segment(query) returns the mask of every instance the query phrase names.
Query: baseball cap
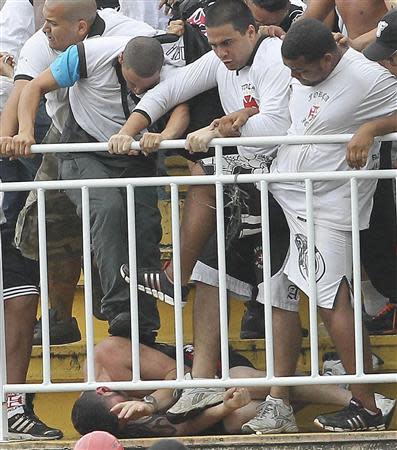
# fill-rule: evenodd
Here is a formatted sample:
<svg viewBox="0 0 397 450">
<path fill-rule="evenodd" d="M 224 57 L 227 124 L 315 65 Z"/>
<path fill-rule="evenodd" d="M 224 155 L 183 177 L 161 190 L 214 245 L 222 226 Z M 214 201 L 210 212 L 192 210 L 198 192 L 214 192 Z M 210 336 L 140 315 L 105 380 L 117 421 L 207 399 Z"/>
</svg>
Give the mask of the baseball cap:
<svg viewBox="0 0 397 450">
<path fill-rule="evenodd" d="M 377 37 L 375 42 L 374 42 L 364 49 L 363 53 L 369 60 L 378 61 L 390 58 L 397 50 L 397 8 L 387 13 L 378 24 L 376 35 Z"/>
<path fill-rule="evenodd" d="M 107 432 L 101 431 L 94 431 L 83 436 L 77 441 L 75 445 L 74 450 L 124 450 L 123 445 L 111 434 Z"/>
</svg>

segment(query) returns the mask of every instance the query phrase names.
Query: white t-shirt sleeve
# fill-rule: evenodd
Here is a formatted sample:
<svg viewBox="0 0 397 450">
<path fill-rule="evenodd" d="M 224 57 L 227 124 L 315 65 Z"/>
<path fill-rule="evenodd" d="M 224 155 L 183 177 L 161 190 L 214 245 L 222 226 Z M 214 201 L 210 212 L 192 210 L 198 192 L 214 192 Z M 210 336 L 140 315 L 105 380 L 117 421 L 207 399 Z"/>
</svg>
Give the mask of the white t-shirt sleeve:
<svg viewBox="0 0 397 450">
<path fill-rule="evenodd" d="M 40 29 L 30 38 L 26 42 L 22 47 L 15 71 L 14 79 L 32 79 L 38 76 L 42 72 L 47 69 L 56 57 L 58 55 L 48 47 L 44 33 Z"/>
<path fill-rule="evenodd" d="M 163 115 L 177 105 L 183 103 L 199 94 L 217 86 L 217 81 L 216 76 L 220 61 L 213 52 L 209 52 L 188 66 L 176 69 L 172 73 L 172 77 L 165 80 L 151 90 L 146 93 L 135 110 L 143 113 L 150 118 L 152 123 L 156 121 Z"/>
<path fill-rule="evenodd" d="M 1 38 L 0 51 L 11 53 L 17 60 L 20 51 L 25 42 L 35 33 L 34 14 L 34 10 L 29 0 L 7 0 L 0 11 L 0 29 Z"/>
<path fill-rule="evenodd" d="M 269 42 L 268 51 L 263 56 L 268 63 L 264 64 L 264 60 L 259 53 L 256 56 L 253 69 L 254 71 L 253 76 L 259 94 L 260 106 L 259 105 L 260 112 L 250 118 L 247 122 L 241 129 L 241 137 L 262 136 L 285 135 L 290 125 L 290 119 L 288 111 L 289 100 L 290 70 L 282 63 L 281 52 L 279 53 L 280 44 L 273 42 Z"/>
</svg>

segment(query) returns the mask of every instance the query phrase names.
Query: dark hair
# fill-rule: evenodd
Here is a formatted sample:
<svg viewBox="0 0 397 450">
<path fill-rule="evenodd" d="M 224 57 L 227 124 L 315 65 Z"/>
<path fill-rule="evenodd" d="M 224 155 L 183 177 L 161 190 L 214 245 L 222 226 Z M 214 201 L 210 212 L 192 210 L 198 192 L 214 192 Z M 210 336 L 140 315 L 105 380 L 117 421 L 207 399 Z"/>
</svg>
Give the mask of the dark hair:
<svg viewBox="0 0 397 450">
<path fill-rule="evenodd" d="M 83 392 L 80 397 L 76 401 L 72 409 L 71 418 L 74 427 L 82 436 L 93 431 L 106 431 L 117 437 L 121 437 L 121 434 L 119 430 L 119 424 L 117 416 L 111 413 L 105 401 L 105 397 L 99 395 L 94 391 L 87 392 Z"/>
<path fill-rule="evenodd" d="M 127 44 L 123 53 L 124 64 L 129 68 L 133 69 L 137 76 L 144 78 L 152 77 L 157 72 L 161 71 L 164 61 L 164 53 L 161 44 L 156 39 L 149 37 L 137 37 L 130 40 Z"/>
<path fill-rule="evenodd" d="M 249 25 L 253 25 L 256 29 L 256 22 L 249 8 L 243 0 L 219 0 L 209 7 L 206 12 L 206 27 L 208 28 L 221 26 L 230 24 L 237 31 L 243 34 L 247 31 Z"/>
<path fill-rule="evenodd" d="M 148 450 L 187 450 L 187 448 L 184 444 L 179 441 L 172 439 L 162 439 L 151 446 Z"/>
<path fill-rule="evenodd" d="M 295 60 L 302 56 L 304 57 L 307 62 L 319 61 L 326 53 L 333 53 L 337 50 L 337 46 L 330 30 L 321 22 L 315 19 L 308 19 L 300 19 L 292 25 L 285 37 L 281 48 L 282 56 L 287 59 Z"/>
<path fill-rule="evenodd" d="M 257 7 L 262 8 L 270 12 L 274 12 L 286 9 L 289 3 L 289 0 L 251 0 L 251 2 L 257 6 Z"/>
</svg>

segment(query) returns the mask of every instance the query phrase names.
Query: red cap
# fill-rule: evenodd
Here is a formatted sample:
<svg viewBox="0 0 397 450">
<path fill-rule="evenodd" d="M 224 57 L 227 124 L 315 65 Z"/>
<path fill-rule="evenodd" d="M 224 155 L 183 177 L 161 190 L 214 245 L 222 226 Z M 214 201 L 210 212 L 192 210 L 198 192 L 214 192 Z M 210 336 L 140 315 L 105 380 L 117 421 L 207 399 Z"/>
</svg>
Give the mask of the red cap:
<svg viewBox="0 0 397 450">
<path fill-rule="evenodd" d="M 123 445 L 111 434 L 107 432 L 101 431 L 94 431 L 83 436 L 77 441 L 75 445 L 74 450 L 124 450 Z"/>
</svg>

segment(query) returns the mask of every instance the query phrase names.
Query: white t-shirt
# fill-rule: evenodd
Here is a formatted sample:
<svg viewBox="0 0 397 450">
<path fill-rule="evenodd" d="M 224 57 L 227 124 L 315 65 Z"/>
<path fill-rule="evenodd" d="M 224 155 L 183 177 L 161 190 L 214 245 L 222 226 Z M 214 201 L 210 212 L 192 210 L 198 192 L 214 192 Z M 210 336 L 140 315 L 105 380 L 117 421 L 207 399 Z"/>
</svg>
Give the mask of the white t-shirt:
<svg viewBox="0 0 397 450">
<path fill-rule="evenodd" d="M 20 56 L 15 72 L 15 80 L 21 79 L 30 80 L 36 77 L 42 72 L 47 69 L 54 60 L 59 56 L 61 52 L 51 49 L 48 44 L 48 40 L 42 30 L 39 30 L 26 42 L 21 51 Z M 122 36 L 131 35 L 131 38 L 138 35 L 151 36 L 156 34 L 156 30 L 148 25 L 125 16 L 112 9 L 108 8 L 103 10 L 98 10 L 98 15 L 96 20 L 91 28 L 89 35 L 90 39 L 100 36 Z M 67 94 L 67 89 L 60 89 L 46 95 L 47 100 L 46 105 L 47 113 L 51 118 L 56 128 L 61 132 L 69 113 Z"/>
<path fill-rule="evenodd" d="M 117 59 L 133 36 L 129 35 L 128 37 L 103 37 L 96 39 L 90 39 L 76 46 L 72 46 L 51 65 L 51 70 L 59 85 L 69 87 L 69 103 L 75 119 L 82 129 L 99 141 L 107 141 L 112 135 L 117 133 L 126 120 L 121 98 L 121 88 L 115 67 Z M 161 80 L 172 70 L 172 62 L 166 58 L 161 74 Z M 135 105 L 130 98 L 129 108 L 131 112 Z M 74 69 L 79 66 L 79 73 Z"/>
<path fill-rule="evenodd" d="M 316 86 L 304 86 L 294 79 L 291 84 L 291 92 L 290 109 L 292 124 L 288 131 L 288 135 L 309 135 L 353 133 L 365 122 L 390 114 L 397 110 L 397 79 L 381 66 L 369 60 L 353 49 L 349 49 L 326 80 Z M 281 145 L 276 159 L 271 166 L 271 172 L 278 173 L 333 171 L 351 170 L 346 161 L 346 144 L 309 144 L 305 145 Z M 350 182 L 343 181 L 319 181 L 313 183 L 315 216 L 315 222 L 321 225 L 342 230 L 351 229 Z M 294 215 L 302 218 L 306 218 L 305 203 L 305 189 L 304 182 L 273 183 L 269 186 L 275 197 L 282 207 Z M 358 180 L 360 223 L 360 229 L 367 229 L 372 206 L 372 198 L 376 185 L 376 180 Z M 371 149 L 365 169 L 376 169 L 379 165 L 379 142 Z"/>
<path fill-rule="evenodd" d="M 17 61 L 21 49 L 24 44 L 35 32 L 34 13 L 33 7 L 29 0 L 7 0 L 0 12 L 0 51 L 12 54 Z"/>
<path fill-rule="evenodd" d="M 121 13 L 127 16 L 147 23 L 156 29 L 163 30 L 167 28 L 169 17 L 164 13 L 164 9 L 159 10 L 159 0 L 119 0 L 120 8 Z"/>
<path fill-rule="evenodd" d="M 291 79 L 289 70 L 283 64 L 280 50 L 282 41 L 276 38 L 267 38 L 259 42 L 248 64 L 239 71 L 229 71 L 212 50 L 191 64 L 176 71 L 174 77 L 168 79 L 147 93 L 138 105 L 137 110 L 145 113 L 154 122 L 166 112 L 178 104 L 184 102 L 200 93 L 217 86 L 219 91 L 222 106 L 226 114 L 247 107 L 258 106 L 260 113 L 251 117 L 241 130 L 243 136 L 265 136 L 286 134 L 290 121 L 288 109 L 289 89 Z M 245 147 L 239 147 L 240 154 L 246 157 L 255 154 L 259 154 L 273 158 L 278 147 L 273 145 L 262 149 Z"/>
</svg>

